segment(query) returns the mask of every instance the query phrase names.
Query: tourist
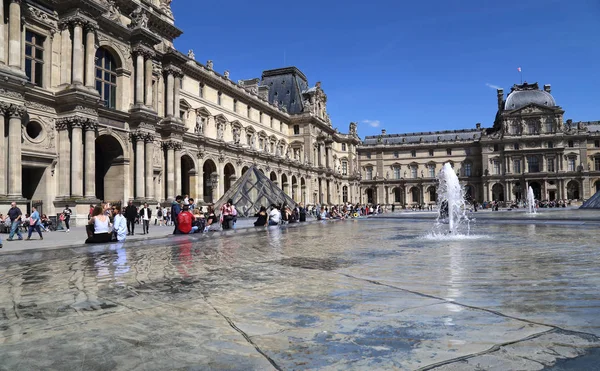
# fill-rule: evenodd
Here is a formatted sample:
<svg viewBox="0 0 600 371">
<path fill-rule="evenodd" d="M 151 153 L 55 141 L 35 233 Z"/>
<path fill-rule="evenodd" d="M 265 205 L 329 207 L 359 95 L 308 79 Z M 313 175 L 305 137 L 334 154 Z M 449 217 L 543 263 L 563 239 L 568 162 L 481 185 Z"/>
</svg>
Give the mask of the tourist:
<svg viewBox="0 0 600 371">
<path fill-rule="evenodd" d="M 159 206 L 157 206 L 156 209 L 156 214 L 155 225 L 156 225 L 158 221 L 158 226 L 163 226 L 163 215 L 162 208 Z"/>
<path fill-rule="evenodd" d="M 177 195 L 175 199 L 172 203 L 171 210 L 171 220 L 174 224 L 175 226 L 173 234 L 177 234 L 178 232 L 178 216 L 182 209 L 181 210 L 181 205 L 183 198 L 181 195 Z"/>
<path fill-rule="evenodd" d="M 206 223 L 206 220 L 203 213 L 200 209 L 194 209 L 193 211 L 194 219 L 192 223 L 192 226 L 194 226 L 198 227 L 198 232 L 202 233 L 204 231 Z"/>
<path fill-rule="evenodd" d="M 299 208 L 299 222 L 305 222 L 306 220 L 306 215 L 307 213 L 303 203 L 301 202 L 299 205 L 298 210 Z"/>
<path fill-rule="evenodd" d="M 112 211 L 114 219 L 113 228 L 112 230 L 114 238 L 116 238 L 117 241 L 122 242 L 126 240 L 127 222 L 125 218 L 121 213 L 121 205 L 116 205 L 112 207 Z"/>
<path fill-rule="evenodd" d="M 34 205 L 32 208 L 32 213 L 29 218 L 28 236 L 26 240 L 30 240 L 33 231 L 36 230 L 40 237 L 40 240 L 43 240 L 43 237 L 41 229 L 42 227 L 41 219 L 36 207 Z"/>
<path fill-rule="evenodd" d="M 229 199 L 225 204 L 221 206 L 220 210 L 221 214 L 221 223 L 223 230 L 227 230 L 231 228 L 231 224 L 233 219 L 233 200 Z"/>
<path fill-rule="evenodd" d="M 280 211 L 275 204 L 271 204 L 271 210 L 269 214 L 268 224 L 271 226 L 275 225 L 279 225 L 281 221 L 281 213 Z"/>
<path fill-rule="evenodd" d="M 133 205 L 133 201 L 129 200 L 128 205 L 125 209 L 125 216 L 127 223 L 127 228 L 128 234 L 126 235 L 134 235 L 135 225 L 135 220 L 137 216 L 137 210 L 135 206 Z"/>
<path fill-rule="evenodd" d="M 7 241 L 13 241 L 13 237 L 16 233 L 19 241 L 24 239 L 19 229 L 21 222 L 22 216 L 22 212 L 17 206 L 15 202 L 12 202 L 9 210 L 5 219 L 9 219 L 11 223 L 10 233 Z"/>
<path fill-rule="evenodd" d="M 189 202 L 190 212 L 192 212 L 196 209 L 196 205 L 194 200 L 193 198 L 189 198 Z"/>
<path fill-rule="evenodd" d="M 93 212 L 94 206 L 93 204 L 90 204 L 90 206 L 88 214 L 88 220 L 90 220 Z"/>
<path fill-rule="evenodd" d="M 148 234 L 149 232 L 149 228 L 150 220 L 152 216 L 152 210 L 149 208 L 147 203 L 145 203 L 143 207 L 140 210 L 139 215 L 142 223 L 143 233 L 141 234 Z"/>
<path fill-rule="evenodd" d="M 318 215 L 318 220 L 325 220 L 329 219 L 328 216 L 328 214 L 324 206 L 322 206 Z"/>
<path fill-rule="evenodd" d="M 70 232 L 70 219 L 72 214 L 72 210 L 69 207 L 69 205 L 65 205 L 65 207 L 61 215 L 62 215 L 62 219 L 65 223 L 66 233 Z"/>
<path fill-rule="evenodd" d="M 218 224 L 218 219 L 214 211 L 214 206 L 210 204 L 207 208 L 206 219 L 206 223 L 205 232 L 208 231 L 219 231 L 220 229 L 219 222 Z"/>
<path fill-rule="evenodd" d="M 190 234 L 194 233 L 198 231 L 198 226 L 194 226 L 192 225 L 194 218 L 193 214 L 189 210 L 189 205 L 183 205 L 182 211 L 178 213 L 177 220 L 177 230 L 176 234 Z"/>
<path fill-rule="evenodd" d="M 92 216 L 89 222 L 89 224 L 94 231 L 90 230 L 88 234 L 89 236 L 85 242 L 86 244 L 99 243 L 106 243 L 111 242 L 112 236 L 109 219 L 103 212 L 103 206 L 95 206 Z"/>
<path fill-rule="evenodd" d="M 258 219 L 254 222 L 254 226 L 258 227 L 261 226 L 267 226 L 268 222 L 268 217 L 265 206 L 261 206 L 259 212 L 254 215 Z"/>
</svg>

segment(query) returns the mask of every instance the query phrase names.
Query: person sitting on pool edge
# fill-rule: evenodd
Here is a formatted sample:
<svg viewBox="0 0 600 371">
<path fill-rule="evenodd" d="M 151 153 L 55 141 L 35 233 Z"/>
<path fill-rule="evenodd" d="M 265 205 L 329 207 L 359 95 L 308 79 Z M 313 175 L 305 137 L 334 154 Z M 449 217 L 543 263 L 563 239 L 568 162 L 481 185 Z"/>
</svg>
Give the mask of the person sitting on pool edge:
<svg viewBox="0 0 600 371">
<path fill-rule="evenodd" d="M 192 224 L 194 219 L 194 215 L 189 211 L 189 205 L 184 205 L 182 210 L 177 217 L 177 228 L 178 234 L 190 234 L 198 232 L 198 226 L 193 226 Z"/>
</svg>

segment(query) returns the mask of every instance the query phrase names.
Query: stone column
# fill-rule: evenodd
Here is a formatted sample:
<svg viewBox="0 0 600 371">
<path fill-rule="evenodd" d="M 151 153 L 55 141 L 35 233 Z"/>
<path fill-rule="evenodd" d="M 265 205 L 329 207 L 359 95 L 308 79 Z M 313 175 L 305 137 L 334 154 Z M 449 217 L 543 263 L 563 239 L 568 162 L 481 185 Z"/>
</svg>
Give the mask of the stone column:
<svg viewBox="0 0 600 371">
<path fill-rule="evenodd" d="M 5 133 L 6 117 L 6 112 L 9 106 L 3 103 L 0 103 L 0 156 L 6 159 L 6 142 L 4 134 Z M 6 167 L 7 161 L 0 161 L 0 196 L 6 195 L 7 188 L 6 180 L 7 182 L 6 171 Z M 2 22 L 0 22 L 0 31 L 3 30 L 1 26 Z M 0 2 L 0 6 L 2 5 Z"/>
<path fill-rule="evenodd" d="M 59 186 L 57 195 L 67 199 L 70 195 L 70 178 L 71 150 L 69 138 L 69 124 L 67 119 L 62 119 L 57 121 L 55 126 L 59 136 L 59 167 L 58 182 Z"/>
<path fill-rule="evenodd" d="M 76 20 L 73 24 L 73 64 L 72 68 L 73 72 L 73 84 L 83 84 L 84 70 L 84 62 L 83 39 L 83 25 L 82 21 Z"/>
<path fill-rule="evenodd" d="M 71 138 L 71 152 L 72 156 L 71 163 L 71 196 L 75 198 L 78 197 L 83 197 L 83 139 L 82 130 L 83 122 L 79 121 L 73 121 L 71 124 L 72 129 Z"/>
<path fill-rule="evenodd" d="M 22 176 L 21 153 L 22 146 L 21 142 L 22 136 L 22 125 L 21 123 L 22 117 L 25 113 L 24 107 L 11 105 L 9 109 L 8 150 L 8 194 L 9 198 L 22 198 Z M 12 3 L 11 6 L 11 8 L 16 3 Z"/>
<path fill-rule="evenodd" d="M 145 62 L 145 104 L 148 108 L 153 106 L 153 88 L 152 84 L 153 80 L 153 64 L 151 58 L 147 58 Z"/>
<path fill-rule="evenodd" d="M 166 82 L 166 116 L 173 116 L 173 112 L 174 106 L 173 107 L 174 86 L 174 80 L 173 71 L 167 71 Z"/>
<path fill-rule="evenodd" d="M 174 149 L 174 158 L 172 164 L 174 171 L 174 192 L 175 192 L 174 196 L 181 195 L 181 180 L 182 182 L 181 175 L 181 157 L 182 143 L 176 143 Z"/>
<path fill-rule="evenodd" d="M 135 58 L 136 62 L 135 67 L 135 105 L 144 105 L 144 79 L 145 75 L 144 68 L 145 64 L 144 63 L 144 52 L 138 49 L 135 53 Z"/>
<path fill-rule="evenodd" d="M 177 74 L 176 76 L 175 74 L 174 89 L 174 96 L 173 105 L 174 115 L 179 118 L 180 112 L 180 89 L 181 79 L 182 79 L 181 75 Z"/>
<path fill-rule="evenodd" d="M 94 122 L 87 122 L 84 127 L 85 133 L 85 144 L 84 148 L 85 152 L 85 183 L 84 196 L 88 199 L 94 199 L 96 196 L 96 184 L 95 173 L 96 169 L 95 158 L 95 132 L 98 125 Z"/>
<path fill-rule="evenodd" d="M 145 159 L 144 152 L 145 138 L 144 134 L 140 133 L 135 133 L 131 135 L 132 143 L 135 142 L 135 199 L 141 199 L 145 198 Z"/>
<path fill-rule="evenodd" d="M 21 0 L 10 0 L 9 11 L 9 66 L 17 69 L 21 69 Z"/>
<path fill-rule="evenodd" d="M 165 167 L 167 186 L 167 192 L 166 199 L 174 200 L 175 196 L 174 173 L 174 169 L 173 167 L 175 154 L 174 153 L 174 142 L 165 142 L 164 146 L 167 152 L 167 157 Z"/>
<path fill-rule="evenodd" d="M 71 32 L 68 23 L 61 23 L 61 63 L 60 68 L 61 73 L 60 80 L 61 85 L 70 84 L 71 82 L 71 54 L 72 50 L 71 45 Z"/>
<path fill-rule="evenodd" d="M 0 64 L 6 64 L 5 53 L 5 26 L 4 21 L 0 22 Z M 0 20 L 4 20 L 5 18 L 4 7 L 4 0 L 0 0 Z"/>
<path fill-rule="evenodd" d="M 92 25 L 87 25 L 85 30 L 86 30 L 85 58 L 85 83 L 87 87 L 91 89 L 95 89 L 95 57 L 96 53 L 95 40 L 95 27 Z"/>
<path fill-rule="evenodd" d="M 146 198 L 151 200 L 154 199 L 153 171 L 154 164 L 153 160 L 154 154 L 154 137 L 150 134 L 145 136 L 145 188 L 146 186 L 145 193 Z"/>
</svg>

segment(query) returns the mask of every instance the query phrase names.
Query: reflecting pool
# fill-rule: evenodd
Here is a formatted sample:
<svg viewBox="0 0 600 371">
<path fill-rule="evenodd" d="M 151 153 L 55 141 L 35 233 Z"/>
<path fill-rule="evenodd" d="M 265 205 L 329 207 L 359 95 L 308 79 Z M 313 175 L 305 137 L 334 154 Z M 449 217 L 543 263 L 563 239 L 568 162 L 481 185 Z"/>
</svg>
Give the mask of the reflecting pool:
<svg viewBox="0 0 600 371">
<path fill-rule="evenodd" d="M 286 370 L 434 369 L 445 370 L 494 369 L 539 369 L 569 366 L 569 360 L 588 360 L 600 354 L 600 247 L 598 226 L 478 223 L 469 238 L 439 239 L 426 238 L 432 221 L 366 219 L 336 222 L 314 223 L 300 227 L 276 228 L 224 237 L 202 236 L 198 239 L 182 236 L 148 242 L 79 249 L 63 249 L 0 255 L 0 369 L 163 370 L 167 369 Z"/>
</svg>

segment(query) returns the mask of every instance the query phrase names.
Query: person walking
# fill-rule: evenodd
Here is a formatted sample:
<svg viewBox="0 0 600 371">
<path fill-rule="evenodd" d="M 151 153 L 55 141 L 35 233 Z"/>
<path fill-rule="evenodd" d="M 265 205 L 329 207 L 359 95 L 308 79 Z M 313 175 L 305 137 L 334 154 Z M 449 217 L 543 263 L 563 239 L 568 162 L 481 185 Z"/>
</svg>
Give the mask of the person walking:
<svg viewBox="0 0 600 371">
<path fill-rule="evenodd" d="M 26 240 L 30 240 L 33 231 L 36 230 L 40 237 L 40 240 L 43 240 L 41 217 L 35 206 L 33 206 L 32 209 L 32 213 L 29 218 L 28 236 Z"/>
<path fill-rule="evenodd" d="M 143 234 L 148 234 L 149 232 L 149 226 L 152 215 L 152 210 L 149 208 L 147 203 L 145 203 L 143 207 L 140 210 L 139 214 L 142 224 L 143 230 Z"/>
<path fill-rule="evenodd" d="M 125 216 L 127 223 L 127 228 L 128 234 L 126 235 L 134 235 L 135 225 L 135 220 L 137 216 L 137 210 L 135 206 L 134 204 L 133 206 L 133 201 L 130 200 L 127 207 L 125 209 Z"/>
<path fill-rule="evenodd" d="M 175 226 L 173 234 L 178 234 L 178 216 L 181 211 L 181 204 L 183 200 L 183 198 L 181 195 L 177 195 L 175 201 L 173 201 L 171 208 L 171 220 Z"/>
<path fill-rule="evenodd" d="M 19 240 L 24 240 L 19 228 L 21 224 L 22 214 L 21 210 L 18 208 L 15 202 L 12 202 L 9 210 L 7 214 L 7 218 L 9 218 L 11 222 L 11 225 L 8 241 L 13 241 L 13 237 L 16 233 Z"/>
<path fill-rule="evenodd" d="M 121 205 L 116 205 L 112 207 L 112 211 L 114 218 L 113 228 L 112 231 L 114 236 L 118 242 L 124 242 L 126 239 L 126 226 L 127 222 L 125 218 L 121 213 Z"/>
<path fill-rule="evenodd" d="M 70 219 L 72 214 L 72 210 L 69 207 L 69 205 L 65 205 L 65 207 L 62 213 L 64 220 L 67 234 L 69 231 L 70 233 Z"/>
</svg>

